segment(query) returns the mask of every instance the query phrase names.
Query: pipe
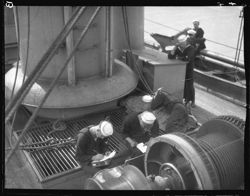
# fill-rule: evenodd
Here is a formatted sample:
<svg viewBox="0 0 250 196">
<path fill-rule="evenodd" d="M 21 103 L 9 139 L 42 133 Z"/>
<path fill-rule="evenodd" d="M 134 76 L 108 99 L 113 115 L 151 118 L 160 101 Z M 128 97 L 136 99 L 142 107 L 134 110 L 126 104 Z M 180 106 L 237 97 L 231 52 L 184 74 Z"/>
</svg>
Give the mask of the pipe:
<svg viewBox="0 0 250 196">
<path fill-rule="evenodd" d="M 112 55 L 113 57 L 112 52 L 113 54 L 112 49 L 112 34 L 111 36 L 112 31 L 111 33 L 112 25 L 111 19 L 112 13 L 112 9 L 111 7 L 107 8 L 109 9 L 109 13 L 108 17 L 109 23 L 109 58 L 108 56 L 109 60 L 109 68 L 108 77 L 111 77 L 113 72 L 113 60 L 111 59 L 113 59 Z"/>
<path fill-rule="evenodd" d="M 109 14 L 109 7 L 106 7 L 105 14 L 106 14 L 105 17 L 105 43 L 106 50 L 105 51 L 105 77 L 108 77 L 108 71 L 109 67 L 108 69 L 110 59 L 109 58 L 110 41 L 109 38 L 110 38 L 109 35 L 109 29 L 110 31 L 109 27 L 110 25 L 108 16 Z"/>
<path fill-rule="evenodd" d="M 29 127 L 32 123 L 36 116 L 36 115 L 43 104 L 46 100 L 56 83 L 57 81 L 60 77 L 71 59 L 73 55 L 77 49 L 88 30 L 90 25 L 91 25 L 97 14 L 100 10 L 101 7 L 98 7 L 93 14 L 91 18 L 85 28 L 81 34 L 79 39 L 78 40 L 71 53 L 68 57 L 62 68 L 50 85 L 48 90 L 46 94 L 32 115 L 29 120 L 26 124 L 22 132 L 15 145 L 11 151 L 7 156 L 5 161 L 5 165 L 7 163 L 17 148 L 22 139 L 27 131 Z"/>
<path fill-rule="evenodd" d="M 105 73 L 105 77 L 111 77 L 112 73 L 112 66 L 111 49 L 111 9 L 109 5 L 107 8 L 106 6 L 106 58 Z"/>
<path fill-rule="evenodd" d="M 76 83 L 75 63 L 75 58 L 74 55 L 68 65 L 68 84 L 74 86 Z M 66 39 L 66 45 L 68 57 L 73 47 L 73 29 L 69 34 Z M 64 20 L 65 24 L 69 21 L 70 17 L 72 14 L 72 6 L 65 6 L 64 9 Z"/>
<path fill-rule="evenodd" d="M 237 67 L 239 68 L 236 68 L 231 65 L 220 61 L 212 58 L 210 57 L 204 57 L 204 61 L 206 61 L 215 65 L 225 68 L 229 70 L 233 70 L 231 71 L 232 73 L 235 72 L 235 73 L 238 72 L 244 76 L 245 76 L 245 70 L 241 68 Z"/>
<path fill-rule="evenodd" d="M 41 74 L 46 67 L 49 62 L 52 58 L 57 50 L 61 45 L 65 38 L 69 33 L 73 26 L 79 19 L 80 17 L 83 13 L 85 9 L 85 7 L 81 7 L 83 8 L 77 8 L 70 19 L 59 34 L 55 40 L 51 45 L 47 51 L 43 56 L 31 73 L 30 75 L 21 87 L 14 97 L 8 104 L 5 110 L 5 123 L 9 121 L 10 118 L 14 112 L 21 103 L 37 79 Z"/>
<path fill-rule="evenodd" d="M 219 55 L 210 51 L 206 50 L 202 50 L 200 53 L 203 55 L 214 59 L 217 60 L 227 63 L 231 65 L 233 65 L 244 69 L 244 64 L 239 62 L 237 64 L 233 59 L 220 55 Z"/>
</svg>

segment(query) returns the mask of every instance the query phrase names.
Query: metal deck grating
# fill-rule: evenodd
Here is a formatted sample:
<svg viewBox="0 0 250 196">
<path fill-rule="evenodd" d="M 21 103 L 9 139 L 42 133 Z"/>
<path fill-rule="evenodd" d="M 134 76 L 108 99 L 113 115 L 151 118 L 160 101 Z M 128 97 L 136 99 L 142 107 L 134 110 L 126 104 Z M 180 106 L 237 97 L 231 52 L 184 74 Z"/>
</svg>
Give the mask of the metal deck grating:
<svg viewBox="0 0 250 196">
<path fill-rule="evenodd" d="M 75 144 L 70 143 L 62 147 L 49 149 L 35 150 L 25 150 L 23 151 L 26 156 L 39 179 L 41 183 L 42 182 L 73 172 L 81 168 L 77 162 L 74 157 L 75 151 Z M 20 144 L 27 144 L 38 143 L 31 146 L 33 147 L 38 147 L 47 146 L 49 143 L 41 143 L 46 141 L 52 137 L 56 140 L 72 138 L 75 138 L 79 131 L 83 128 L 91 124 L 96 124 L 101 120 L 93 116 L 90 116 L 83 119 L 78 119 L 65 121 L 67 128 L 66 130 L 52 133 L 49 137 L 47 134 L 52 130 L 52 123 L 45 124 L 38 126 L 30 128 L 27 133 L 24 137 Z M 122 123 L 123 119 L 126 114 L 125 111 L 120 109 L 102 114 L 102 116 L 109 116 L 115 130 L 113 135 L 108 138 L 108 144 L 110 150 L 115 150 L 118 152 L 122 149 L 127 148 L 119 133 L 122 127 Z M 17 139 L 21 132 L 16 132 L 15 135 Z"/>
</svg>

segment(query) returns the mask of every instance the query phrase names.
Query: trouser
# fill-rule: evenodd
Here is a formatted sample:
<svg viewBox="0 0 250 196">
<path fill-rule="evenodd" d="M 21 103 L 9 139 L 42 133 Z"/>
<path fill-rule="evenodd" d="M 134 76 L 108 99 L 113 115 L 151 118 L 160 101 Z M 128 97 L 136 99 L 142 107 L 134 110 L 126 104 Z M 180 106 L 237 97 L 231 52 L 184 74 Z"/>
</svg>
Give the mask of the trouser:
<svg viewBox="0 0 250 196">
<path fill-rule="evenodd" d="M 188 79 L 190 80 L 186 80 L 184 90 L 184 98 L 186 103 L 190 102 L 188 101 L 195 102 L 195 91 L 193 81 L 193 79 Z"/>
<path fill-rule="evenodd" d="M 187 65 L 185 78 L 184 93 L 184 98 L 186 103 L 190 102 L 188 101 L 195 102 L 195 93 L 193 77 L 193 62 L 190 61 Z"/>
</svg>

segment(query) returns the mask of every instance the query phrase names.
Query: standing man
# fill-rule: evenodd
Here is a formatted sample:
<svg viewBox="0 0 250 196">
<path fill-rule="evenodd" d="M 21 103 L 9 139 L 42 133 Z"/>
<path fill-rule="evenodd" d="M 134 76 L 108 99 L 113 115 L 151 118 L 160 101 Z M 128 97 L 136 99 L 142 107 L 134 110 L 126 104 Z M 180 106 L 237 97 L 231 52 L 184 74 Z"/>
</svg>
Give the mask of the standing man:
<svg viewBox="0 0 250 196">
<path fill-rule="evenodd" d="M 143 142 L 144 143 L 149 142 L 150 138 L 155 137 L 159 135 L 159 124 L 154 114 L 150 112 L 146 111 L 141 113 L 135 112 L 130 114 L 125 118 L 124 123 L 123 130 L 124 138 L 129 144 L 132 148 L 134 147 L 139 143 Z"/>
<path fill-rule="evenodd" d="M 202 50 L 206 48 L 205 44 L 204 41 L 205 43 L 204 33 L 203 29 L 199 27 L 200 23 L 199 20 L 194 20 L 193 23 L 193 28 L 194 26 L 193 30 L 197 32 L 195 33 L 194 37 L 196 41 L 197 53 L 197 54 Z"/>
<path fill-rule="evenodd" d="M 80 130 L 78 135 L 77 136 L 76 150 L 75 157 L 77 161 L 86 171 L 91 177 L 98 169 L 95 168 L 91 166 L 91 162 L 101 160 L 104 156 L 105 152 L 107 152 L 108 148 L 106 140 L 107 137 L 112 135 L 113 133 L 113 127 L 111 123 L 107 121 L 102 121 L 97 125 L 91 125 Z"/>
<path fill-rule="evenodd" d="M 186 105 L 189 102 L 191 102 L 191 106 L 194 107 L 195 107 L 195 92 L 194 85 L 193 72 L 195 53 L 195 49 L 187 40 L 188 37 L 185 35 L 180 35 L 177 40 L 178 42 L 174 48 L 173 49 L 173 50 L 168 53 L 168 57 L 169 59 L 173 59 L 177 58 L 186 61 L 188 61 L 186 69 L 185 81 L 184 92 L 184 101 Z"/>
</svg>

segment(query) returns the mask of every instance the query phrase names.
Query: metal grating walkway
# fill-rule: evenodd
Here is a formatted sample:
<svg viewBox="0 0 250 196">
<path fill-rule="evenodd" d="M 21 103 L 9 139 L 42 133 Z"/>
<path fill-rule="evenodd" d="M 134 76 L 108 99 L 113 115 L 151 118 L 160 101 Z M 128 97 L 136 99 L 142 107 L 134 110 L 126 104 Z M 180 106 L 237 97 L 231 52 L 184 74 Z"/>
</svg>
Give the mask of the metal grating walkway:
<svg viewBox="0 0 250 196">
<path fill-rule="evenodd" d="M 120 109 L 118 110 L 112 111 L 101 114 L 99 119 L 95 116 L 84 117 L 84 119 L 77 119 L 65 121 L 67 128 L 66 130 L 60 132 L 60 131 L 55 132 L 50 135 L 47 134 L 53 130 L 52 123 L 44 124 L 43 125 L 30 128 L 25 136 L 19 145 L 30 144 L 36 143 L 31 147 L 44 147 L 49 146 L 49 140 L 53 139 L 55 142 L 62 143 L 63 139 L 74 139 L 80 130 L 85 127 L 92 124 L 96 124 L 100 121 L 103 116 L 109 116 L 110 120 L 113 124 L 115 130 L 113 135 L 108 138 L 108 143 L 110 150 L 115 150 L 118 152 L 122 149 L 127 148 L 119 133 L 121 129 L 123 119 L 126 114 L 124 110 Z M 39 179 L 41 183 L 42 182 L 79 170 L 81 167 L 77 162 L 74 157 L 75 151 L 75 143 L 68 143 L 65 145 L 60 147 L 54 148 L 48 148 L 37 150 L 25 150 L 23 151 L 26 156 Z M 21 131 L 15 133 L 16 139 L 20 135 Z"/>
</svg>

